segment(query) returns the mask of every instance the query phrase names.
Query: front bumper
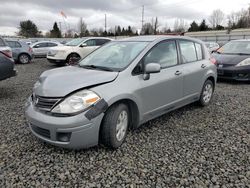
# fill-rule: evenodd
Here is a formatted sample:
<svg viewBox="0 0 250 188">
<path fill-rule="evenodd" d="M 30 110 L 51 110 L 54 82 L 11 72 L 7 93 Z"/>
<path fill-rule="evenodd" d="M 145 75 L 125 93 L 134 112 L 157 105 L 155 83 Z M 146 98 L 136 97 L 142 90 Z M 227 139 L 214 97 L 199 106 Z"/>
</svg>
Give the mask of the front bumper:
<svg viewBox="0 0 250 188">
<path fill-rule="evenodd" d="M 227 67 L 223 68 L 217 67 L 218 78 L 221 79 L 226 79 L 240 81 L 250 81 L 250 66 L 244 66 L 240 67 L 230 66 L 231 67 Z"/>
<path fill-rule="evenodd" d="M 85 112 L 74 116 L 64 117 L 58 117 L 46 114 L 41 112 L 35 108 L 29 99 L 25 106 L 25 115 L 28 122 L 30 128 L 33 134 L 40 139 L 53 145 L 62 147 L 70 149 L 77 149 L 88 148 L 94 146 L 98 144 L 99 134 L 99 130 L 103 116 L 103 113 L 94 118 L 90 120 L 85 117 Z"/>
<path fill-rule="evenodd" d="M 62 65 L 66 63 L 66 60 L 58 59 L 52 59 L 48 57 L 47 56 L 47 60 L 51 63 L 56 64 L 62 64 Z"/>
</svg>

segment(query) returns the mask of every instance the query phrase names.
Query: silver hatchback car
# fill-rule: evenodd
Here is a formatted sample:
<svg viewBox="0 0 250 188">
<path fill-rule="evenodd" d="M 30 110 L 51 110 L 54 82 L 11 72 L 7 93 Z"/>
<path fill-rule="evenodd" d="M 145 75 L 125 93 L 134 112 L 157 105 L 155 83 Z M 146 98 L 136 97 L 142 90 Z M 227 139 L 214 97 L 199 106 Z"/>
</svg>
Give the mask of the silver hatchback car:
<svg viewBox="0 0 250 188">
<path fill-rule="evenodd" d="M 101 143 L 108 147 L 117 148 L 124 142 L 129 128 L 133 129 L 147 121 L 188 104 L 198 101 L 203 106 L 208 105 L 212 98 L 217 78 L 216 67 L 210 57 L 206 47 L 201 41 L 185 37 L 157 36 L 139 36 L 111 42 L 93 52 L 85 58 L 76 66 L 72 66 L 54 69 L 44 72 L 34 86 L 33 93 L 26 103 L 25 112 L 32 133 L 39 138 L 51 144 L 73 149 L 87 148 Z"/>
</svg>

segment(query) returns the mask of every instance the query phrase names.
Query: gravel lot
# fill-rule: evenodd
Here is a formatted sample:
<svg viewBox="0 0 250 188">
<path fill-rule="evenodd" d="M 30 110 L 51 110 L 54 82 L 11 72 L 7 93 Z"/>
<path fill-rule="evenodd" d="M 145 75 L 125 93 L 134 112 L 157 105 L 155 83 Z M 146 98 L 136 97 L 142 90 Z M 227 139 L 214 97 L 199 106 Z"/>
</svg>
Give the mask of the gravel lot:
<svg viewBox="0 0 250 188">
<path fill-rule="evenodd" d="M 43 143 L 33 136 L 29 130 L 24 117 L 24 104 L 27 97 L 31 94 L 33 85 L 41 73 L 46 69 L 56 68 L 43 59 L 37 59 L 29 65 L 16 65 L 19 72 L 17 77 L 0 82 L 0 135 L 1 141 L 0 152 L 0 187 L 131 187 L 250 187 L 250 84 L 229 83 L 225 82 L 218 83 L 212 104 L 205 108 L 201 108 L 194 104 L 185 107 L 151 121 L 129 134 L 125 144 L 119 149 L 114 151 L 99 146 L 87 150 L 73 151 L 59 148 Z"/>
</svg>

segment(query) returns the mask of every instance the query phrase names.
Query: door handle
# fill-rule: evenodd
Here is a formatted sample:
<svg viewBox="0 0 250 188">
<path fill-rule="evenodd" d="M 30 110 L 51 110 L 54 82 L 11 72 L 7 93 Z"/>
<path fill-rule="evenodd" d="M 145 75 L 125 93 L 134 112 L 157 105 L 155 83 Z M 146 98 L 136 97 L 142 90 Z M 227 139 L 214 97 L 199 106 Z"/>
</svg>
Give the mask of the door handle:
<svg viewBox="0 0 250 188">
<path fill-rule="evenodd" d="M 202 63 L 201 68 L 205 68 L 206 66 L 207 65 L 203 64 Z"/>
<path fill-rule="evenodd" d="M 183 73 L 179 71 L 177 71 L 176 70 L 175 75 L 181 75 Z"/>
</svg>

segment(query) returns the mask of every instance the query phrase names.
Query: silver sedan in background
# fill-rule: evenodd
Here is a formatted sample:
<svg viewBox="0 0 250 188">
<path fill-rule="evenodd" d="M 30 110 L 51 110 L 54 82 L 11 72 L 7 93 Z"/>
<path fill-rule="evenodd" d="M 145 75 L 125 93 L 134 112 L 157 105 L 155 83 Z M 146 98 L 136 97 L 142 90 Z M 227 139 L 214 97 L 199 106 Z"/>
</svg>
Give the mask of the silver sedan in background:
<svg viewBox="0 0 250 188">
<path fill-rule="evenodd" d="M 48 52 L 49 51 L 51 47 L 62 46 L 64 45 L 58 42 L 52 41 L 40 41 L 42 42 L 37 42 L 31 45 L 31 47 L 33 51 L 35 57 L 46 57 Z"/>
</svg>

